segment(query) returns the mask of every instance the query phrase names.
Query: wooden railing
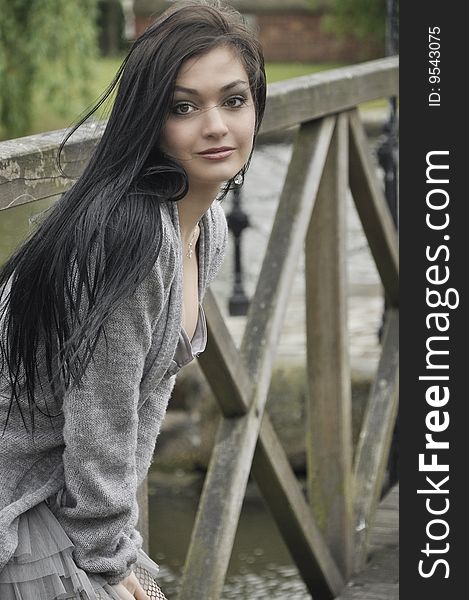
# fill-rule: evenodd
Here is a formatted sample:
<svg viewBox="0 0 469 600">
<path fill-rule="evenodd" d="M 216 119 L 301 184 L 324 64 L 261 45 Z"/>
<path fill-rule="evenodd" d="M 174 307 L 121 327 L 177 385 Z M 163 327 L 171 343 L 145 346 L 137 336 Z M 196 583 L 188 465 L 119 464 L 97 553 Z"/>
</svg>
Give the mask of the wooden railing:
<svg viewBox="0 0 469 600">
<path fill-rule="evenodd" d="M 398 261 L 397 236 L 356 107 L 359 103 L 398 95 L 398 58 L 392 57 L 270 85 L 265 119 L 261 135 L 298 125 L 292 155 L 254 297 L 251 302 L 242 343 L 238 351 L 212 294 L 208 292 L 204 304 L 208 322 L 209 342 L 199 361 L 222 413 L 185 564 L 179 600 L 218 599 L 222 591 L 248 479 L 251 471 L 300 573 L 315 600 L 335 598 L 348 578 L 365 564 L 369 537 L 382 486 L 398 404 Z M 345 199 L 350 189 L 388 300 L 381 358 L 370 394 L 355 455 L 352 446 L 351 387 L 346 318 L 345 235 Z M 305 255 L 307 356 L 308 389 L 306 435 L 308 476 L 306 499 L 265 410 L 273 365 L 297 262 L 304 247 Z M 0 143 L 0 208 L 59 194 L 70 185 L 55 170 L 55 156 L 63 131 Z M 67 172 L 80 173 L 97 133 L 83 130 L 66 149 L 64 162 Z M 146 531 L 147 498 L 145 486 L 140 492 L 142 529 Z"/>
</svg>

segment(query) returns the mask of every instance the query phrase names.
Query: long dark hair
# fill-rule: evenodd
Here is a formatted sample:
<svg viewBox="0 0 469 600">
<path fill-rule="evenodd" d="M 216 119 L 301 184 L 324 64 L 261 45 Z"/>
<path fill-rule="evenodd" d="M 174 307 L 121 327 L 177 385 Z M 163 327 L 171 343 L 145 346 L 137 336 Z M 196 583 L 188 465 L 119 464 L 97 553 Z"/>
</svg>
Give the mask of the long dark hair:
<svg viewBox="0 0 469 600">
<path fill-rule="evenodd" d="M 112 110 L 103 134 L 83 173 L 46 216 L 30 239 L 21 246 L 0 270 L 0 370 L 11 396 L 4 432 L 15 399 L 27 430 L 19 399 L 26 393 L 34 438 L 34 406 L 42 412 L 35 402 L 38 376 L 38 357 L 45 361 L 48 381 L 55 399 L 59 401 L 65 390 L 79 383 L 92 356 L 106 320 L 121 300 L 129 296 L 149 273 L 159 254 L 161 242 L 160 202 L 180 200 L 188 191 L 188 178 L 182 166 L 159 151 L 161 134 L 170 110 L 177 74 L 183 62 L 192 57 L 206 53 L 216 46 L 228 45 L 234 49 L 246 70 L 256 110 L 256 135 L 259 129 L 265 106 L 266 84 L 262 51 L 253 33 L 238 12 L 219 3 L 196 0 L 172 5 L 135 41 L 111 84 L 98 102 L 68 134 L 59 148 L 59 155 L 69 137 L 117 90 Z M 232 179 L 224 185 L 221 196 L 225 196 L 233 183 Z"/>
</svg>

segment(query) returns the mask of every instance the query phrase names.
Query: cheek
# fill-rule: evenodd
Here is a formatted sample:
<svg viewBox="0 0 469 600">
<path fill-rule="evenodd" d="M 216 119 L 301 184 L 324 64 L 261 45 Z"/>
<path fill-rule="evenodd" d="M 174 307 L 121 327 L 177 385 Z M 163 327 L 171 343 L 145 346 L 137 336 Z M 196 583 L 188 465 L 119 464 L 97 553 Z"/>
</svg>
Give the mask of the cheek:
<svg viewBox="0 0 469 600">
<path fill-rule="evenodd" d="M 245 118 L 244 118 L 240 128 L 240 135 L 243 137 L 244 143 L 250 147 L 252 146 L 253 138 L 255 130 L 255 122 L 256 118 L 255 116 L 255 112 L 253 109 L 248 112 L 250 113 L 245 114 Z"/>
<path fill-rule="evenodd" d="M 167 123 L 163 131 L 161 145 L 161 149 L 171 155 L 177 155 L 184 151 L 187 144 L 184 133 L 184 129 L 180 127 L 175 123 Z"/>
</svg>

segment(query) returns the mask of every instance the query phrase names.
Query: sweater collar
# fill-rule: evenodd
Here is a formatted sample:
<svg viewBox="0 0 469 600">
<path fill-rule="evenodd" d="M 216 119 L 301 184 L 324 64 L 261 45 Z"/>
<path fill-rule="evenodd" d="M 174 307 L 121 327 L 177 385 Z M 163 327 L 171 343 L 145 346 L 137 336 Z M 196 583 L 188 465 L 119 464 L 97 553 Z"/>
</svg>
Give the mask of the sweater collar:
<svg viewBox="0 0 469 600">
<path fill-rule="evenodd" d="M 199 280 L 198 284 L 199 300 L 201 303 L 206 289 L 210 254 L 210 249 L 213 242 L 213 231 L 211 214 L 212 208 L 210 207 L 204 214 L 199 222 L 200 232 L 196 248 L 198 253 L 198 276 Z M 182 246 L 179 219 L 179 215 L 178 206 L 176 201 L 167 202 L 178 243 L 177 251 L 178 263 L 182 270 Z"/>
</svg>

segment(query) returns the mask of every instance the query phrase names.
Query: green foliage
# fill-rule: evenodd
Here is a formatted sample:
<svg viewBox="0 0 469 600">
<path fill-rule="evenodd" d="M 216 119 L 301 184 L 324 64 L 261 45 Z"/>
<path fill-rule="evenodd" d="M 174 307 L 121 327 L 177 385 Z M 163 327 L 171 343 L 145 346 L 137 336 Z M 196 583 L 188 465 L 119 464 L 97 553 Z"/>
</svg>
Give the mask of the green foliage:
<svg viewBox="0 0 469 600">
<path fill-rule="evenodd" d="M 345 35 L 352 34 L 361 39 L 384 45 L 386 26 L 386 0 L 309 0 L 311 5 L 316 8 L 326 10 L 326 14 L 324 18 L 324 25 L 326 29 L 340 35 Z"/>
<path fill-rule="evenodd" d="M 50 0 L 0 0 L 0 123 L 6 137 L 16 137 L 25 134 L 30 128 L 34 97 L 39 95 L 46 99 L 50 107 L 60 113 L 71 108 L 70 103 L 76 103 L 77 108 L 90 99 L 89 82 L 96 52 L 96 30 L 95 21 L 97 0 L 64 1 Z"/>
</svg>

